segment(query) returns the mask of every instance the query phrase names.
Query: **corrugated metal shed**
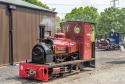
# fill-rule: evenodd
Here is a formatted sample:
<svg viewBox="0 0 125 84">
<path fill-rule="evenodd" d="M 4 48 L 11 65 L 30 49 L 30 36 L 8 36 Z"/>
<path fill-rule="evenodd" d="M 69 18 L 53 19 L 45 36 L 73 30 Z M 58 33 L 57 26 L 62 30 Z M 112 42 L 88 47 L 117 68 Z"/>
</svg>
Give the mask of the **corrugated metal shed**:
<svg viewBox="0 0 125 84">
<path fill-rule="evenodd" d="M 31 4 L 27 2 L 20 0 L 0 0 L 1 3 L 6 3 L 15 5 L 20 6 L 26 7 L 39 10 L 51 12 L 55 13 L 57 12 L 54 12 L 51 10 L 46 9 L 35 5 L 33 4 Z"/>
</svg>

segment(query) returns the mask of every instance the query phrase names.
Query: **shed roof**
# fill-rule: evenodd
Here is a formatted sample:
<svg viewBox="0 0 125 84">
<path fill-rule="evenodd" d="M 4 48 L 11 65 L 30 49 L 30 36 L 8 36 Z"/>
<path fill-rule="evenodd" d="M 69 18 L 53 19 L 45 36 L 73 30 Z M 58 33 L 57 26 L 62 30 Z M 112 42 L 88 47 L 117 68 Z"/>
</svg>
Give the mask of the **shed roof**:
<svg viewBox="0 0 125 84">
<path fill-rule="evenodd" d="M 46 11 L 54 13 L 57 13 L 50 10 L 43 8 L 39 6 L 37 6 L 33 4 L 20 0 L 0 0 L 0 3 L 4 3 L 11 4 L 19 6 L 21 6 L 34 9 Z"/>
</svg>

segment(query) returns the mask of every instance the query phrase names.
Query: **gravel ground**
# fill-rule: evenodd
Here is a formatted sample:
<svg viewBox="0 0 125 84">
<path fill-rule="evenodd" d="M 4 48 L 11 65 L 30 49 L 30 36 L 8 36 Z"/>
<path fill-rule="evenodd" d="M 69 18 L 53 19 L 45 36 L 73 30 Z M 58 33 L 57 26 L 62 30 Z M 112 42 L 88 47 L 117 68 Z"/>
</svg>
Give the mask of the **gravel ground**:
<svg viewBox="0 0 125 84">
<path fill-rule="evenodd" d="M 74 75 L 67 76 L 63 78 L 59 78 L 57 79 L 51 80 L 48 82 L 44 82 L 33 80 L 21 78 L 18 75 L 18 66 L 9 66 L 1 67 L 0 70 L 0 84 L 125 84 L 125 77 L 124 79 L 125 75 L 125 52 L 117 51 L 103 51 L 97 50 L 96 55 L 96 69 L 85 71 L 84 71 L 80 73 L 78 73 Z"/>
</svg>

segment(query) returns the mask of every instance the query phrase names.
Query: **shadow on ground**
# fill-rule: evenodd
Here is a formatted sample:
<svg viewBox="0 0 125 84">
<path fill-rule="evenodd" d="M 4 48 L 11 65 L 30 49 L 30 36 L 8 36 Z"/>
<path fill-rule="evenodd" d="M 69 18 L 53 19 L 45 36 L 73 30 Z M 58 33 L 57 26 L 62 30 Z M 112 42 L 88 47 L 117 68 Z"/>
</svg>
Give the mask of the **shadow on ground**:
<svg viewBox="0 0 125 84">
<path fill-rule="evenodd" d="M 112 50 L 100 49 L 96 49 L 96 51 L 104 51 L 108 52 L 115 51 L 119 51 L 119 49 Z"/>
<path fill-rule="evenodd" d="M 106 63 L 117 64 L 125 64 L 125 60 L 123 61 L 114 61 L 108 62 Z"/>
<path fill-rule="evenodd" d="M 31 79 L 27 79 L 17 76 L 13 77 L 11 77 L 4 79 L 8 81 L 11 80 L 9 81 L 14 80 L 18 82 L 20 83 L 18 84 L 42 84 L 42 82 L 40 81 L 35 80 Z"/>
</svg>

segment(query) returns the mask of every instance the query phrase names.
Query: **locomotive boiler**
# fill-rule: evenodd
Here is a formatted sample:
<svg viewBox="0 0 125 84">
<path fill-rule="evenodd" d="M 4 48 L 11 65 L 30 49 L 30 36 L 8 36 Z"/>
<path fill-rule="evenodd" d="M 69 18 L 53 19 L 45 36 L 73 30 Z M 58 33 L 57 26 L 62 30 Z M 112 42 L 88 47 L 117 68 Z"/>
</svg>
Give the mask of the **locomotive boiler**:
<svg viewBox="0 0 125 84">
<path fill-rule="evenodd" d="M 48 63 L 55 62 L 57 63 L 67 61 L 75 60 L 79 58 L 78 50 L 78 46 L 76 42 L 77 41 L 74 41 L 65 37 L 67 36 L 63 33 L 56 33 L 52 39 L 52 37 L 50 38 L 44 39 L 44 32 L 45 26 L 41 26 L 40 29 L 41 33 L 40 31 L 41 35 L 40 33 L 40 42 L 36 45 L 35 46 L 32 51 L 32 62 L 35 63 L 39 63 L 43 64 Z"/>
</svg>

